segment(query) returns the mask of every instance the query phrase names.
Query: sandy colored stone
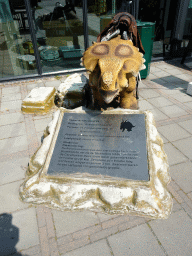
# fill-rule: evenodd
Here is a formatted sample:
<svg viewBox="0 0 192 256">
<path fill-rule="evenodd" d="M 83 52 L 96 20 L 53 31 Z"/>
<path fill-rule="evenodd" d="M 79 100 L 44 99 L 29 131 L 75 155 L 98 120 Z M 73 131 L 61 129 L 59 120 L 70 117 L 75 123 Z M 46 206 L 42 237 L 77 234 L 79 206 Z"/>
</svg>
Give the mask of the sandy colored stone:
<svg viewBox="0 0 192 256">
<path fill-rule="evenodd" d="M 21 110 L 24 112 L 29 113 L 34 113 L 38 112 L 41 113 L 48 112 L 54 104 L 54 99 L 55 93 L 56 91 L 54 87 L 37 87 L 31 90 L 31 91 L 22 102 Z"/>
</svg>

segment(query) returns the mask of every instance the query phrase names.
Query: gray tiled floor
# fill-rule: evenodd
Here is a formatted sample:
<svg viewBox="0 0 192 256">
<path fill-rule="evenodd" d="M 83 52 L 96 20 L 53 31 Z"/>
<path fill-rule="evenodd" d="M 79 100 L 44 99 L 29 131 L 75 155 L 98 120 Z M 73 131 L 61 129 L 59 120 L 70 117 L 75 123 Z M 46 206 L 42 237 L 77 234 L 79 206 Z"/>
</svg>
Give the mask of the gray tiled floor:
<svg viewBox="0 0 192 256">
<path fill-rule="evenodd" d="M 52 210 L 53 217 L 55 222 L 56 232 L 56 233 L 58 237 L 66 235 L 74 232 L 87 227 L 90 226 L 92 226 L 100 222 L 99 221 L 99 220 L 95 213 L 87 211 L 77 212 L 63 212 L 55 210 Z"/>
<path fill-rule="evenodd" d="M 185 130 L 178 125 L 176 124 L 169 124 L 171 125 L 167 125 L 159 127 L 158 130 L 162 135 L 168 139 L 170 140 L 168 141 L 174 141 L 184 138 L 190 137 L 192 135 L 189 133 L 185 131 L 187 130 Z"/>
<path fill-rule="evenodd" d="M 149 228 L 146 224 L 141 225 L 130 230 L 125 231 L 119 234 L 114 235 L 108 238 L 109 243 L 115 256 L 134 255 L 136 256 L 141 255 L 149 255 L 153 256 L 156 255 L 161 256 L 165 255 L 163 251 L 154 236 Z"/>
<path fill-rule="evenodd" d="M 110 256 L 112 255 L 109 247 L 105 239 L 99 241 L 86 246 L 73 251 L 66 254 L 63 254 L 63 256 L 96 256 Z"/>
<path fill-rule="evenodd" d="M 170 172 L 171 176 L 177 183 L 185 193 L 188 193 L 192 191 L 192 177 L 191 173 L 192 169 L 192 163 L 189 161 L 186 162 L 175 165 L 174 165 L 170 167 Z"/>
<path fill-rule="evenodd" d="M 152 221 L 151 220 L 150 225 L 168 254 L 169 255 L 182 255 L 189 256 L 191 255 L 192 247 L 191 239 L 192 221 L 186 213 L 186 212 L 182 211 L 178 211 L 178 212 L 172 214 L 168 220 L 164 220 Z"/>
</svg>

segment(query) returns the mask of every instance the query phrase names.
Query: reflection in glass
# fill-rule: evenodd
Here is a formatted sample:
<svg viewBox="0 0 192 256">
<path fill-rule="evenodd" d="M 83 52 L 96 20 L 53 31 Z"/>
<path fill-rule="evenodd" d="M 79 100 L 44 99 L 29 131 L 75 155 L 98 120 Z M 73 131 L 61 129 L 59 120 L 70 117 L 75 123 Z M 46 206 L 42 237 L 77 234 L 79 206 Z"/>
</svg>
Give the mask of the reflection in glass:
<svg viewBox="0 0 192 256">
<path fill-rule="evenodd" d="M 70 1 L 60 0 L 62 1 L 54 0 L 50 1 L 46 0 L 41 0 L 38 4 L 34 14 L 34 20 L 37 40 L 43 73 L 80 68 L 80 59 L 84 50 L 84 40 L 83 17 L 83 11 L 81 2 L 72 0 Z"/>
<path fill-rule="evenodd" d="M 37 73 L 36 65 L 32 43 L 28 23 L 25 4 L 24 0 L 0 0 L 0 65 L 0 78 L 3 78 Z M 32 7 L 34 5 L 31 3 Z"/>
</svg>

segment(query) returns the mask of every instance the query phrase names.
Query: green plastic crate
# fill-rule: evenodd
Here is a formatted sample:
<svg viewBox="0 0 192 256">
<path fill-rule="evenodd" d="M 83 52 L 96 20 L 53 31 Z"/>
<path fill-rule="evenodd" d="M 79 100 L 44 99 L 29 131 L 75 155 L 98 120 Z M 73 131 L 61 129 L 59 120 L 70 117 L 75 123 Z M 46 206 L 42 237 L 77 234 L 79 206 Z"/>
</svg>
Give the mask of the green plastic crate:
<svg viewBox="0 0 192 256">
<path fill-rule="evenodd" d="M 141 71 L 140 74 L 142 79 L 146 78 L 149 75 L 150 71 L 150 66 L 152 54 L 153 46 L 154 35 L 155 27 L 155 23 L 149 22 L 142 22 L 137 20 L 137 27 L 145 52 L 144 59 L 145 57 L 146 62 L 144 63 L 146 67 L 146 69 Z"/>
</svg>

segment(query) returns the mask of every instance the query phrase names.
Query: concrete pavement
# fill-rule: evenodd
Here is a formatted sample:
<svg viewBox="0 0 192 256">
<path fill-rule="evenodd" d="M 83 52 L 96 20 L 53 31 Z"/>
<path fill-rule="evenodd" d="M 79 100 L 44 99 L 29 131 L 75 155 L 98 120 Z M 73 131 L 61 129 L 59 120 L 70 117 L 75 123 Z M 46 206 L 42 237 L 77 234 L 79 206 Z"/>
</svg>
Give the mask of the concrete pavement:
<svg viewBox="0 0 192 256">
<path fill-rule="evenodd" d="M 174 204 L 172 213 L 167 220 L 156 220 L 129 215 L 122 216 L 118 215 L 108 215 L 86 211 L 76 212 L 66 212 L 50 209 L 44 206 L 27 204 L 20 201 L 18 192 L 20 184 L 24 181 L 26 169 L 29 159 L 40 145 L 44 129 L 50 121 L 56 108 L 48 114 L 39 116 L 31 114 L 23 114 L 20 109 L 22 100 L 35 86 L 53 86 L 58 87 L 64 81 L 65 76 L 54 78 L 47 78 L 30 81 L 11 82 L 0 85 L 0 236 L 7 237 L 6 241 L 0 239 L 0 255 L 14 255 L 41 256 L 54 255 L 73 256 L 95 256 L 100 255 L 104 256 L 141 255 L 191 255 L 192 245 L 192 156 L 192 97 L 186 94 L 188 82 L 192 81 L 192 74 L 187 67 L 191 68 L 191 62 L 187 61 L 185 66 L 181 66 L 178 61 L 171 61 L 167 63 L 163 61 L 152 63 L 150 75 L 139 84 L 139 105 L 141 110 L 150 110 L 154 114 L 158 130 L 164 141 L 164 147 L 169 161 L 172 180 L 168 187 L 173 199 Z M 5 247 L 7 241 L 11 241 L 9 250 Z M 2 253 L 7 250 L 7 254 Z"/>
</svg>

